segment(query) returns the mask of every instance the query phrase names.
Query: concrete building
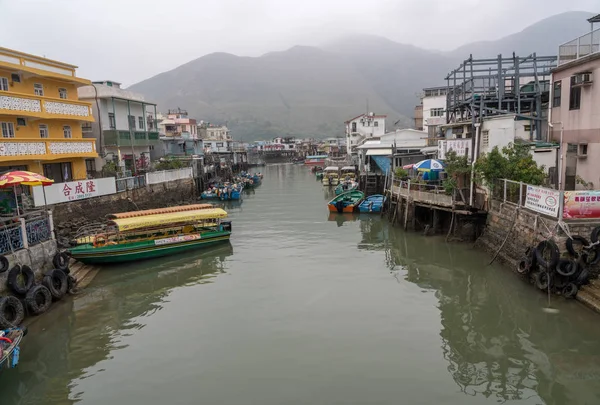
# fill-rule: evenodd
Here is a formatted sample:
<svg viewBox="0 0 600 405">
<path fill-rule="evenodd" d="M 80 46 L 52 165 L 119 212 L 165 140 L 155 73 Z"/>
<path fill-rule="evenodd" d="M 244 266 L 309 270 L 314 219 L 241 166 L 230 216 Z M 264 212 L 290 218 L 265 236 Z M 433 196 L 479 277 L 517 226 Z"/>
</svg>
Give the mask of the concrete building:
<svg viewBox="0 0 600 405">
<path fill-rule="evenodd" d="M 600 186 L 600 28 L 559 46 L 559 63 L 552 73 L 551 107 L 548 119 L 551 139 L 560 143 L 559 174 L 559 188 L 569 190 L 584 188 L 583 181 L 597 190 Z M 592 24 L 600 22 L 600 15 L 587 20 Z"/>
<path fill-rule="evenodd" d="M 101 170 L 105 163 L 109 161 L 114 161 L 124 170 L 134 173 L 148 169 L 150 164 L 150 153 L 157 147 L 161 145 L 156 119 L 156 104 L 146 101 L 142 95 L 121 88 L 121 83 L 106 80 L 94 82 L 90 85 L 78 89 L 79 98 L 92 103 L 92 109 L 96 122 L 87 128 L 84 132 L 84 138 L 96 138 L 96 147 L 100 155 L 95 162 L 95 170 Z"/>
<path fill-rule="evenodd" d="M 401 166 L 401 155 L 417 155 L 421 156 L 421 150 L 427 146 L 427 132 L 412 129 L 402 129 L 387 133 L 380 136 L 367 139 L 360 145 L 356 147 L 358 158 L 358 164 L 360 172 L 379 172 L 384 173 L 391 168 L 391 161 L 392 155 L 398 158 L 397 166 Z"/>
<path fill-rule="evenodd" d="M 422 130 L 426 131 L 430 138 L 436 138 L 437 130 L 438 126 L 446 123 L 446 108 L 448 87 L 433 87 L 423 89 L 422 106 Z"/>
<path fill-rule="evenodd" d="M 372 112 L 369 112 L 355 117 L 345 122 L 345 131 L 347 155 L 356 154 L 356 147 L 366 139 L 373 137 L 378 137 L 385 134 L 385 125 L 386 115 L 377 115 Z"/>
<path fill-rule="evenodd" d="M 227 153 L 232 151 L 231 149 L 233 142 L 230 132 L 225 125 L 216 126 L 205 123 L 200 123 L 198 126 L 198 136 L 202 141 L 205 154 L 206 153 Z"/>
<path fill-rule="evenodd" d="M 188 118 L 188 112 L 179 108 L 175 110 L 169 110 L 166 115 L 158 113 L 157 122 L 159 130 L 162 147 L 154 149 L 151 153 L 152 161 L 162 157 L 175 157 L 179 158 L 192 157 L 200 157 L 203 153 L 203 141 L 199 139 L 197 123 L 196 119 Z"/>
<path fill-rule="evenodd" d="M 97 157 L 96 146 L 93 140 L 82 139 L 82 131 L 94 123 L 90 102 L 78 99 L 77 87 L 89 85 L 90 81 L 76 76 L 76 66 L 0 47 L 0 172 L 12 170 L 26 170 L 42 174 L 58 183 L 73 180 L 85 179 L 87 174 L 87 162 Z"/>
</svg>

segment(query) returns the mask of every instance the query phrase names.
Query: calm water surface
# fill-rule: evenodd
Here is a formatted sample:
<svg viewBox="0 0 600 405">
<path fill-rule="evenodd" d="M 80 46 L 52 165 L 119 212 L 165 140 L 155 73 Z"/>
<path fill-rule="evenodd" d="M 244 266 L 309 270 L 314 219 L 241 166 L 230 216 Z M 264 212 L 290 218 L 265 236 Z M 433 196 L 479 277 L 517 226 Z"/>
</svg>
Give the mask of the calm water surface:
<svg viewBox="0 0 600 405">
<path fill-rule="evenodd" d="M 559 314 L 544 313 L 545 297 L 500 266 L 485 266 L 490 258 L 465 244 L 446 244 L 442 238 L 405 233 L 375 216 L 329 215 L 324 204 L 328 196 L 309 170 L 298 165 L 267 166 L 263 185 L 239 204 L 228 207 L 235 228 L 231 243 L 202 252 L 104 269 L 83 294 L 64 302 L 34 323 L 22 347 L 22 364 L 0 377 L 0 404 L 96 405 L 203 404 L 310 405 L 349 404 L 599 404 L 600 398 L 600 318 L 575 302 L 556 301 Z"/>
</svg>

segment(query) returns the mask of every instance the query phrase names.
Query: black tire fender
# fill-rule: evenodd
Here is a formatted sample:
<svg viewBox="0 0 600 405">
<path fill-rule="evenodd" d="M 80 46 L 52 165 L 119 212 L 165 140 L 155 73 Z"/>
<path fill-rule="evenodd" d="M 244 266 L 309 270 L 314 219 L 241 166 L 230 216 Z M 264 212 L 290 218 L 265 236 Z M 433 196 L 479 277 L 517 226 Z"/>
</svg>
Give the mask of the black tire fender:
<svg viewBox="0 0 600 405">
<path fill-rule="evenodd" d="M 600 226 L 598 226 L 593 229 L 591 233 L 590 238 L 593 243 L 595 243 L 599 241 L 600 231 Z"/>
<path fill-rule="evenodd" d="M 562 295 L 566 298 L 574 298 L 577 294 L 579 288 L 578 287 L 575 283 L 568 283 L 563 287 L 562 291 Z"/>
<path fill-rule="evenodd" d="M 582 258 L 585 263 L 589 265 L 594 266 L 600 263 L 600 245 L 596 245 L 591 249 L 587 250 L 585 254 L 582 255 Z"/>
<path fill-rule="evenodd" d="M 578 264 L 576 261 L 568 259 L 560 259 L 556 267 L 556 272 L 562 276 L 570 277 L 576 274 L 578 270 Z"/>
<path fill-rule="evenodd" d="M 25 295 L 29 289 L 30 290 L 34 283 L 35 279 L 34 273 L 32 269 L 28 266 L 24 265 L 24 266 L 15 265 L 9 272 L 7 276 L 7 284 L 10 289 L 16 294 L 21 295 Z M 23 284 L 19 283 L 19 276 L 22 276 L 24 280 Z"/>
<path fill-rule="evenodd" d="M 8 259 L 4 256 L 0 256 L 0 274 L 6 272 L 9 268 L 9 263 Z"/>
<path fill-rule="evenodd" d="M 57 301 L 64 297 L 67 292 L 68 288 L 68 276 L 63 271 L 58 269 L 54 269 L 47 273 L 47 275 L 43 277 L 42 283 L 50 292 L 52 296 L 53 300 Z"/>
<path fill-rule="evenodd" d="M 45 286 L 41 285 L 36 285 L 28 291 L 25 299 L 27 306 L 32 313 L 36 315 L 42 314 L 47 311 L 52 303 L 52 296 L 49 290 Z"/>
<path fill-rule="evenodd" d="M 589 272 L 586 268 L 582 268 L 574 282 L 576 285 L 581 286 L 587 284 L 589 280 Z"/>
<path fill-rule="evenodd" d="M 530 266 L 530 262 L 528 260 L 524 259 L 522 259 L 517 265 L 517 273 L 524 275 L 528 274 L 531 268 Z"/>
<path fill-rule="evenodd" d="M 536 273 L 534 277 L 536 287 L 544 291 L 548 289 L 548 288 L 549 283 L 551 287 L 552 282 L 552 278 L 551 273 L 545 271 L 541 271 L 541 272 Z"/>
<path fill-rule="evenodd" d="M 581 236 L 576 235 L 566 240 L 566 249 L 572 256 L 576 257 L 580 257 L 583 252 L 585 247 L 589 246 L 590 244 L 587 239 Z M 576 248 L 579 244 L 579 250 Z"/>
<path fill-rule="evenodd" d="M 558 247 L 554 241 L 550 240 L 546 240 L 539 243 L 535 250 L 535 255 L 537 263 L 541 266 L 547 269 L 551 269 L 555 267 L 559 259 L 560 253 Z M 545 257 L 546 254 L 549 257 Z"/>
<path fill-rule="evenodd" d="M 25 315 L 25 310 L 23 305 L 19 299 L 13 296 L 8 296 L 0 298 L 0 328 L 6 329 L 9 328 L 16 327 L 22 323 L 24 319 Z"/>
<path fill-rule="evenodd" d="M 69 268 L 69 257 L 66 253 L 62 252 L 57 252 L 53 258 L 53 263 L 54 267 L 60 270 L 67 272 Z"/>
</svg>

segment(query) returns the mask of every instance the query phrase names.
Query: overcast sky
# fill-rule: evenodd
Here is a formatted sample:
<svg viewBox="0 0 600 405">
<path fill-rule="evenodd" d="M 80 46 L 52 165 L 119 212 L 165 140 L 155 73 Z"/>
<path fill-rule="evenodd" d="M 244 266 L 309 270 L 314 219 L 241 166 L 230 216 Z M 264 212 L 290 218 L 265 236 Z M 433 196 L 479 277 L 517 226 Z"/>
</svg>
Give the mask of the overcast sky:
<svg viewBox="0 0 600 405">
<path fill-rule="evenodd" d="M 270 51 L 283 50 L 294 45 L 313 45 L 327 42 L 346 34 L 365 33 L 383 36 L 393 40 L 431 49 L 450 50 L 469 42 L 499 38 L 518 31 L 543 18 L 566 11 L 587 11 L 600 13 L 600 0 L 311 0 L 14 0 L 0 0 L 0 14 L 5 17 L 0 25 L 0 46 L 6 47 L 74 64 L 80 67 L 78 75 L 92 80 L 111 79 L 129 85 L 212 52 L 226 52 L 247 56 L 256 56 Z"/>
</svg>

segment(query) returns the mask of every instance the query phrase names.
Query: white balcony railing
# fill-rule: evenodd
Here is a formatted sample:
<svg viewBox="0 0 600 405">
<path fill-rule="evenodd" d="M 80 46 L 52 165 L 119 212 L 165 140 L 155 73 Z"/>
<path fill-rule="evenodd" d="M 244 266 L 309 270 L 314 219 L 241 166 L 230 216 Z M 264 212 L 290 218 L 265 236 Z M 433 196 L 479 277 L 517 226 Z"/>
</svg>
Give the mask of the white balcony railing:
<svg viewBox="0 0 600 405">
<path fill-rule="evenodd" d="M 597 29 L 566 43 L 559 46 L 558 64 L 560 65 L 586 56 L 600 51 L 600 29 Z"/>
</svg>

